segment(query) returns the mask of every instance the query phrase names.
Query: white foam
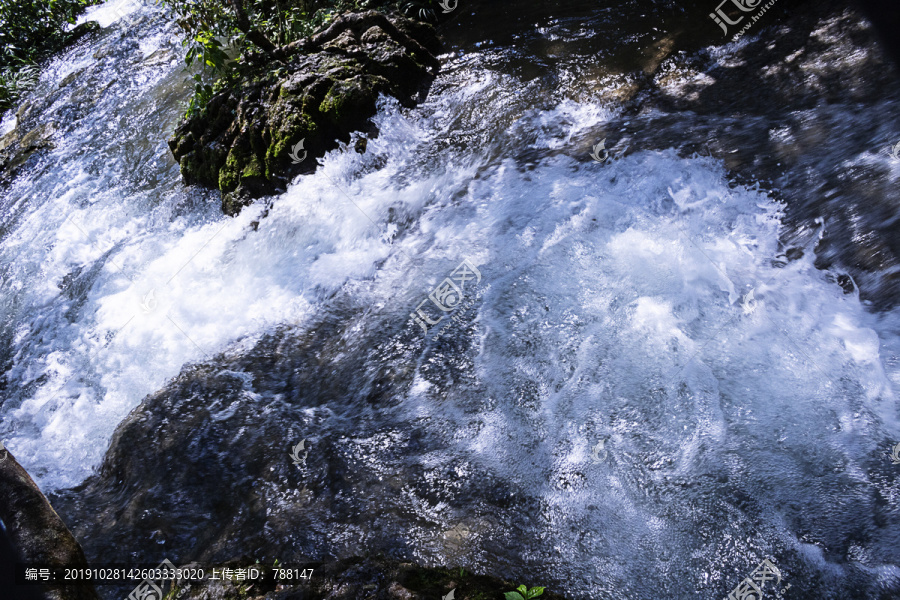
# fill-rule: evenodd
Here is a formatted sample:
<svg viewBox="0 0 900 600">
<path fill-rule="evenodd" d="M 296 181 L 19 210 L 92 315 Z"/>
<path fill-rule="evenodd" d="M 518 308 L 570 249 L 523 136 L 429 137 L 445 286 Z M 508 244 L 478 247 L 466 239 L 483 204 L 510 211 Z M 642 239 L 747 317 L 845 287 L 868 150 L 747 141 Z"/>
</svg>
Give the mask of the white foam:
<svg viewBox="0 0 900 600">
<path fill-rule="evenodd" d="M 102 27 L 108 27 L 114 23 L 122 21 L 126 24 L 130 24 L 153 4 L 149 2 L 145 3 L 140 0 L 107 0 L 109 1 L 94 6 L 88 7 L 84 13 L 77 18 L 76 25 L 89 21 L 95 21 Z"/>
<path fill-rule="evenodd" d="M 453 442 L 427 459 L 438 464 L 466 458 L 540 497 L 548 508 L 536 536 L 558 549 L 555 566 L 573 573 L 590 563 L 625 592 L 641 582 L 635 573 L 654 564 L 643 548 L 678 549 L 680 558 L 715 554 L 648 497 L 673 479 L 715 473 L 754 490 L 763 506 L 821 497 L 810 485 L 838 485 L 837 477 L 811 483 L 802 477 L 809 453 L 827 453 L 859 481 L 867 479 L 865 464 L 887 433 L 900 437 L 892 407 L 897 366 L 884 363 L 884 343 L 896 344 L 892 319 L 877 320 L 815 267 L 809 247 L 802 259 L 775 266 L 782 208 L 762 191 L 729 184 L 723 165 L 709 158 L 684 159 L 669 151 L 639 151 L 604 165 L 563 153 L 608 114 L 591 105 L 564 101 L 557 110 L 516 112 L 502 128 L 478 96 L 507 84 L 502 77 L 484 74 L 474 83 L 444 90 L 410 116 L 383 102 L 377 120 L 380 132 L 362 156 L 344 147 L 325 156 L 317 173 L 299 178 L 262 219 L 260 203 L 233 219 L 221 215 L 214 201 L 178 216 L 181 184 L 168 165 L 165 147 L 156 147 L 159 184 L 152 192 L 134 192 L 120 159 L 101 172 L 65 143 L 51 152 L 60 171 L 43 171 L 19 192 L 32 204 L 1 243 L 5 316 L 17 325 L 10 382 L 26 391 L 17 406 L 4 407 L 2 434 L 7 445 L 47 489 L 75 485 L 99 464 L 115 426 L 146 395 L 159 389 L 187 363 L 204 360 L 243 336 L 242 346 L 281 322 L 309 322 L 333 293 L 352 285 L 359 306 L 373 306 L 409 328 L 409 312 L 465 257 L 478 266 L 486 289 L 467 318 L 474 325 L 469 376 L 481 386 L 478 395 L 433 380 L 420 364 L 406 400 L 409 415 L 441 415 Z M 480 111 L 490 115 L 486 148 L 451 137 Z M 90 289 L 80 308 L 58 286 L 80 267 L 75 283 Z M 575 527 L 598 533 L 579 547 L 563 537 Z M 599 439 L 607 440 L 608 458 L 599 466 L 588 461 Z M 759 517 L 788 539 L 778 509 Z M 128 145 L 118 141 L 104 150 L 118 160 Z M 532 150 L 528 166 L 509 157 Z M 872 533 L 873 549 L 891 541 Z M 456 326 L 444 335 L 465 336 L 465 328 Z"/>
</svg>

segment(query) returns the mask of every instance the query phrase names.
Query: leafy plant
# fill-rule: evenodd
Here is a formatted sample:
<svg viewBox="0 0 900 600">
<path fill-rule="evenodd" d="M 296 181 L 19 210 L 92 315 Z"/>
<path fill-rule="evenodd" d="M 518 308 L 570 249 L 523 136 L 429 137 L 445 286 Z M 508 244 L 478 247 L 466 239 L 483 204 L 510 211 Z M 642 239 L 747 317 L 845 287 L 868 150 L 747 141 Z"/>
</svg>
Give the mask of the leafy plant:
<svg viewBox="0 0 900 600">
<path fill-rule="evenodd" d="M 94 3 L 90 0 L 4 0 L 0 5 L 0 66 L 11 66 L 17 63 L 33 63 L 43 58 L 63 45 L 68 41 L 69 33 L 66 29 L 67 25 L 74 25 L 77 17 L 87 6 Z"/>
<path fill-rule="evenodd" d="M 96 0 L 1 0 L 0 5 L 0 113 L 13 106 L 24 92 L 36 83 L 37 73 L 36 65 L 67 44 L 75 34 L 68 28 L 76 23 L 77 16 L 89 5 Z"/>
<path fill-rule="evenodd" d="M 185 33 L 184 45 L 188 48 L 185 60 L 188 70 L 198 64 L 201 70 L 192 74 L 195 92 L 188 105 L 186 117 L 202 109 L 215 93 L 236 81 L 248 53 L 261 50 L 270 53 L 273 49 L 308 36 L 334 18 L 339 12 L 350 9 L 359 9 L 358 3 L 352 0 L 237 0 L 229 3 L 218 0 L 161 0 L 175 15 L 177 23 Z"/>
<path fill-rule="evenodd" d="M 189 48 L 185 57 L 187 69 L 199 63 L 201 71 L 192 75 L 195 85 L 195 92 L 188 105 L 186 116 L 190 116 L 204 108 L 213 95 L 233 80 L 236 74 L 233 65 L 234 61 L 230 59 L 221 41 L 209 32 L 201 31 L 196 34 L 194 38 L 185 42 Z"/>
<path fill-rule="evenodd" d="M 6 68 L 0 70 L 0 112 L 5 109 L 16 105 L 23 94 L 34 87 L 37 82 L 39 73 L 37 67 L 33 65 L 27 65 L 18 69 Z"/>
<path fill-rule="evenodd" d="M 529 589 L 524 585 L 519 585 L 515 591 L 506 592 L 504 595 L 506 600 L 530 600 L 539 596 L 544 593 L 545 587 L 533 587 Z"/>
<path fill-rule="evenodd" d="M 184 44 L 189 48 L 186 58 L 188 69 L 198 63 L 201 67 L 200 72 L 190 75 L 195 83 L 195 93 L 188 106 L 187 116 L 201 110 L 215 93 L 234 82 L 245 66 L 249 55 L 261 51 L 266 54 L 273 70 L 283 65 L 277 49 L 309 36 L 344 12 L 391 6 L 400 7 L 405 14 L 429 21 L 436 21 L 436 0 L 160 0 L 171 9 L 185 34 Z"/>
</svg>

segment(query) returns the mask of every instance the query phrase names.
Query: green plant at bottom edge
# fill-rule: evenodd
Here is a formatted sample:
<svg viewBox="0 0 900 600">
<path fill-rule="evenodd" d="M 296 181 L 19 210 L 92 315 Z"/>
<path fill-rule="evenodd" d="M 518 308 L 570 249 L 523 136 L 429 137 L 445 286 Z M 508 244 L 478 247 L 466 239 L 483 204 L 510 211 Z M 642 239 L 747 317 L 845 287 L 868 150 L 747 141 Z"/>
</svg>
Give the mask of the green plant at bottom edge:
<svg viewBox="0 0 900 600">
<path fill-rule="evenodd" d="M 533 587 L 529 589 L 524 585 L 519 585 L 515 591 L 505 592 L 505 600 L 531 600 L 543 594 L 545 587 Z"/>
</svg>

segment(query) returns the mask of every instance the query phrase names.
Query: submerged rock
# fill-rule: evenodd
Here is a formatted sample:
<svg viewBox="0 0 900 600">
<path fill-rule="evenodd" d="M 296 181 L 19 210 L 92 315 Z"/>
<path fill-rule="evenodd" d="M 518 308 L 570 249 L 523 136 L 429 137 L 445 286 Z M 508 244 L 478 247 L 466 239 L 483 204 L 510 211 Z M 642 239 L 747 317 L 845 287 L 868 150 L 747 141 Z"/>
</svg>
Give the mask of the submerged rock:
<svg viewBox="0 0 900 600">
<path fill-rule="evenodd" d="M 157 564 L 167 558 L 177 565 L 193 562 L 211 566 L 240 555 L 291 566 L 315 561 L 380 553 L 429 565 L 454 565 L 523 578 L 524 568 L 508 552 L 522 545 L 521 538 L 537 508 L 535 499 L 491 467 L 479 468 L 477 476 L 467 475 L 474 467 L 467 459 L 443 462 L 429 459 L 453 443 L 444 432 L 421 426 L 419 415 L 393 410 L 412 385 L 413 352 L 421 348 L 421 338 L 406 322 L 381 322 L 362 336 L 349 336 L 361 314 L 326 316 L 306 334 L 286 329 L 263 337 L 251 348 L 217 357 L 207 364 L 188 367 L 162 391 L 148 397 L 118 426 L 99 473 L 74 490 L 61 491 L 51 499 L 82 541 L 90 561 Z"/>
<path fill-rule="evenodd" d="M 835 283 L 881 310 L 900 304 L 900 242 L 894 225 L 900 217 L 900 197 L 894 184 L 897 159 L 889 154 L 900 138 L 891 133 L 891 116 L 900 114 L 900 80 L 898 68 L 880 46 L 876 31 L 856 7 L 837 0 L 805 4 L 799 9 L 794 1 L 780 0 L 756 22 L 748 20 L 730 28 L 727 38 L 707 15 L 716 3 L 690 3 L 695 29 L 673 35 L 672 52 L 653 64 L 652 70 L 626 102 L 621 114 L 598 126 L 581 143 L 577 155 L 588 162 L 592 145 L 604 138 L 611 156 L 619 157 L 637 151 L 677 149 L 682 156 L 708 155 L 721 161 L 736 184 L 761 185 L 785 205 L 784 251 L 800 246 L 816 253 L 816 267 L 832 270 Z M 751 27 L 737 43 L 730 43 L 743 25 Z M 771 258 L 782 265 L 791 259 L 783 254 Z"/>
<path fill-rule="evenodd" d="M 205 567 L 208 575 L 212 566 L 236 569 L 256 567 L 266 574 L 265 582 L 251 584 L 241 581 L 220 579 L 188 582 L 169 587 L 162 583 L 167 598 L 206 600 L 325 600 L 377 599 L 430 600 L 449 596 L 454 600 L 503 600 L 503 594 L 522 584 L 491 576 L 471 574 L 464 569 L 423 566 L 379 555 L 324 561 L 307 561 L 280 566 L 300 570 L 309 569 L 310 576 L 297 585 L 272 582 L 272 566 L 245 557 L 235 558 L 205 565 L 196 562 L 176 565 L 180 567 Z M 0 519 L 7 529 L 0 528 L 0 551 L 5 542 L 11 542 L 16 560 L 43 565 L 74 567 L 89 567 L 81 547 L 27 473 L 11 455 L 0 461 Z M 92 586 L 63 586 L 45 589 L 28 586 L 10 597 L 32 600 L 96 600 L 100 597 Z M 473 530 L 462 523 L 452 529 L 459 547 L 460 540 L 473 534 Z M 118 598 L 118 586 L 104 586 L 104 596 Z M 541 596 L 542 600 L 564 600 L 563 596 L 546 590 Z M 222 547 L 212 553 L 200 553 L 208 557 L 230 551 Z M 209 495 L 211 506 L 223 500 L 222 496 Z M 0 574 L 0 583 L 10 583 L 3 580 L 11 574 L 3 570 Z M 230 528 L 225 527 L 217 533 L 228 533 Z M 116 476 L 125 477 L 127 472 L 118 472 Z"/>
<path fill-rule="evenodd" d="M 379 94 L 393 96 L 405 106 L 413 106 L 424 96 L 440 65 L 434 56 L 441 47 L 431 27 L 396 15 L 388 17 L 374 11 L 343 15 L 322 32 L 283 49 L 285 65 L 274 71 L 271 63 L 256 66 L 238 84 L 215 95 L 201 113 L 187 119 L 177 129 L 169 145 L 186 181 L 222 190 L 224 212 L 234 215 L 255 198 L 281 190 L 295 175 L 314 171 L 315 158 L 336 147 L 339 141 L 348 142 L 352 131 L 369 129 L 368 121 L 375 113 Z"/>
<path fill-rule="evenodd" d="M 44 123 L 24 133 L 17 128 L 12 130 L 0 138 L 0 179 L 12 178 L 29 159 L 41 151 L 52 147 L 52 137 L 56 130 L 54 123 Z"/>
</svg>

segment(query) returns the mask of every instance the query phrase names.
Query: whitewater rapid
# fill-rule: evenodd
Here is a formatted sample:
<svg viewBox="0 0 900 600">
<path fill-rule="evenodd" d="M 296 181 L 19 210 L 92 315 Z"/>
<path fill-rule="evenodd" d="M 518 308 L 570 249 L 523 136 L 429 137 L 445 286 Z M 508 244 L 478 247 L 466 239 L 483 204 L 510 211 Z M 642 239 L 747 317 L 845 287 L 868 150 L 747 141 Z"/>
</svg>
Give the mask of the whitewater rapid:
<svg viewBox="0 0 900 600">
<path fill-rule="evenodd" d="M 323 157 L 315 174 L 298 178 L 285 194 L 247 208 L 235 219 L 221 214 L 216 193 L 184 187 L 165 142 L 191 94 L 174 31 L 148 9 L 136 35 L 110 21 L 103 35 L 52 61 L 34 95 L 58 95 L 38 120 L 57 123 L 56 146 L 0 195 L 0 251 L 5 387 L 0 414 L 0 438 L 47 492 L 77 485 L 99 466 L 116 425 L 147 395 L 159 389 L 185 366 L 246 347 L 277 326 L 305 327 L 340 290 L 373 313 L 418 331 L 409 314 L 464 258 L 479 268 L 483 290 L 460 325 L 428 338 L 401 409 L 443 420 L 451 448 L 432 460 L 461 461 L 497 472 L 543 499 L 546 513 L 533 536 L 554 549 L 552 556 L 524 547 L 522 556 L 570 572 L 572 591 L 639 595 L 641 577 L 661 578 L 660 565 L 671 565 L 671 598 L 678 595 L 676 556 L 732 556 L 749 544 L 763 554 L 773 546 L 793 549 L 825 569 L 821 550 L 792 533 L 791 520 L 814 514 L 823 528 L 841 528 L 853 503 L 868 507 L 872 489 L 893 489 L 873 475 L 900 434 L 893 387 L 898 381 L 894 314 L 874 315 L 815 266 L 813 248 L 823 229 L 793 233 L 792 251 L 780 244 L 783 208 L 765 189 L 732 184 L 722 163 L 710 157 L 680 157 L 675 150 L 616 152 L 602 165 L 587 155 L 595 130 L 617 112 L 596 102 L 565 99 L 548 106 L 528 97 L 528 83 L 487 69 L 471 56 L 450 56 L 432 95 L 419 109 L 405 110 L 384 99 L 375 120 L 381 134 L 359 155 L 347 144 Z M 748 516 L 734 511 L 722 532 L 709 524 L 738 496 L 755 507 L 757 540 L 747 540 Z M 701 506 L 672 490 L 693 485 L 729 488 L 732 498 Z M 887 529 L 869 534 L 865 555 L 893 557 L 898 536 Z M 440 386 L 431 371 L 443 361 L 464 363 L 465 381 Z M 873 567 L 874 577 L 897 580 L 896 566 Z M 455 338 L 468 342 L 456 357 L 442 344 Z M 693 583 L 713 576 L 699 567 L 690 574 Z M 630 561 L 626 568 L 611 558 L 624 553 Z"/>
</svg>

